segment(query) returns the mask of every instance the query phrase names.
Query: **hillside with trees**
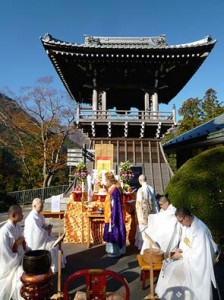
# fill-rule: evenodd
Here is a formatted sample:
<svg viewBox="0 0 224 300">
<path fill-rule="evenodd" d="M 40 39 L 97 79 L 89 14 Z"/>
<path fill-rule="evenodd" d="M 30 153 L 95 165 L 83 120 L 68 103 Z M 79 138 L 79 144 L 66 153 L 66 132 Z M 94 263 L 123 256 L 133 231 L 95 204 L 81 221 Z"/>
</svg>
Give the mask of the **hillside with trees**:
<svg viewBox="0 0 224 300">
<path fill-rule="evenodd" d="M 74 111 L 75 105 L 74 101 L 65 94 L 60 93 L 51 87 L 52 78 L 43 78 L 39 80 L 35 86 L 22 89 L 21 96 L 12 99 L 3 94 L 0 94 L 0 161 L 1 169 L 0 173 L 1 183 L 1 189 L 9 191 L 28 188 L 45 187 L 55 184 L 66 184 L 68 179 L 66 175 L 67 170 L 66 163 L 67 147 L 79 146 L 68 138 L 70 134 L 75 134 L 76 130 L 74 123 Z"/>
</svg>

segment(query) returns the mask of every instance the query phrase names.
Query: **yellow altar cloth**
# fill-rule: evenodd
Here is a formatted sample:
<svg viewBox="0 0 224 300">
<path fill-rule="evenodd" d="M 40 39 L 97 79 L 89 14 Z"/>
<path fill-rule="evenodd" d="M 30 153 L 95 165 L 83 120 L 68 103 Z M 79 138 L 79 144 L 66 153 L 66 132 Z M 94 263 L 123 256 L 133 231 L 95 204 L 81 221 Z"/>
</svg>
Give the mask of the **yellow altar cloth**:
<svg viewBox="0 0 224 300">
<path fill-rule="evenodd" d="M 89 216 L 90 212 L 84 210 L 82 202 L 77 202 L 69 200 L 67 204 L 66 210 L 64 216 L 64 228 L 65 234 L 64 243 L 73 243 L 77 244 L 82 243 L 88 243 L 89 225 L 88 214 Z M 130 202 L 125 203 L 126 212 L 125 216 L 126 236 L 127 236 L 126 240 L 127 244 L 132 244 L 134 243 L 136 228 L 135 205 L 134 201 Z M 98 203 L 103 204 L 103 202 L 95 201 L 89 202 L 94 205 Z"/>
</svg>

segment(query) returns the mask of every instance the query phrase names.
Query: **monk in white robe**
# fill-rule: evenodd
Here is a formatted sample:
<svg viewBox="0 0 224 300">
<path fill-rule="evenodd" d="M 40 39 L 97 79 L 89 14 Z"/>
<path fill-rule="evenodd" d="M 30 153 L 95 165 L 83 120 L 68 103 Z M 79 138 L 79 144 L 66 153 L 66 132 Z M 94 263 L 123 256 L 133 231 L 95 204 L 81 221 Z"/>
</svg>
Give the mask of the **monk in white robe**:
<svg viewBox="0 0 224 300">
<path fill-rule="evenodd" d="M 156 213 L 158 210 L 158 208 L 156 204 L 156 201 L 153 188 L 149 185 L 147 184 L 145 175 L 140 175 L 139 178 L 139 182 L 141 186 L 138 190 L 137 192 L 136 201 L 136 210 L 137 220 L 138 224 L 136 230 L 135 242 L 135 246 L 140 250 L 142 248 L 143 242 L 143 238 L 144 232 L 148 225 L 148 215 L 155 211 Z"/>
<path fill-rule="evenodd" d="M 0 232 L 0 299 L 3 300 L 15 299 L 13 300 L 23 299 L 20 295 L 20 289 L 22 286 L 22 282 L 19 280 L 23 272 L 22 265 L 21 265 L 24 254 L 26 251 L 26 246 L 24 237 L 23 237 L 21 228 L 18 222 L 22 221 L 23 217 L 22 210 L 20 206 L 14 205 L 9 208 L 9 218 L 7 222 L 1 227 Z"/>
<path fill-rule="evenodd" d="M 164 299 L 169 299 L 176 300 L 174 299 L 195 300 L 213 300 L 212 291 L 212 284 L 216 287 L 213 264 L 214 262 L 214 256 L 216 249 L 216 245 L 213 240 L 210 232 L 206 225 L 200 220 L 184 208 L 177 209 L 175 214 L 178 221 L 183 227 L 180 245 L 171 259 L 168 259 L 164 261 L 162 270 L 161 270 L 156 288 L 156 292 L 161 300 Z"/>
<path fill-rule="evenodd" d="M 43 210 L 44 204 L 42 200 L 38 198 L 34 198 L 32 205 L 32 211 L 28 215 L 25 220 L 24 236 L 26 240 L 27 245 L 33 250 L 37 250 L 42 249 L 50 251 L 52 260 L 52 264 L 51 267 L 53 272 L 58 272 L 58 247 L 52 247 L 57 238 L 50 235 L 52 227 L 52 224 L 45 224 L 45 217 L 41 213 Z M 65 265 L 65 260 L 63 255 L 62 262 L 62 267 L 66 266 Z"/>
<path fill-rule="evenodd" d="M 140 254 L 143 254 L 145 249 L 147 249 L 151 247 L 155 247 L 154 243 L 150 245 L 149 237 L 156 243 L 157 243 L 160 248 L 164 253 L 166 258 L 169 256 L 169 252 L 177 248 L 178 244 L 180 238 L 181 226 L 177 221 L 175 214 L 176 208 L 169 202 L 168 195 L 158 195 L 159 204 L 161 208 L 158 214 L 150 214 L 148 217 L 148 226 L 145 232 L 144 241 L 141 250 Z"/>
</svg>

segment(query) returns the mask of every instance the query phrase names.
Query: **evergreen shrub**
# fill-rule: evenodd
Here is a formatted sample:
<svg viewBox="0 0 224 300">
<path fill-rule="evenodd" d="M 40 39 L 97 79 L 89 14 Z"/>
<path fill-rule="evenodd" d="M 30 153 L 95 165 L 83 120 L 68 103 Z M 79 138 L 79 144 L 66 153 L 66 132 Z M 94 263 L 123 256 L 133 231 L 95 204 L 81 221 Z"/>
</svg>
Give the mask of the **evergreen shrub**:
<svg viewBox="0 0 224 300">
<path fill-rule="evenodd" d="M 189 160 L 177 170 L 176 174 L 171 179 L 164 193 L 169 193 L 169 198 L 172 204 L 176 207 L 183 206 L 191 210 L 190 211 L 195 215 L 201 219 L 210 229 L 217 242 L 224 234 L 224 224 L 223 220 L 224 216 L 224 146 L 220 146 L 212 149 L 207 150 Z"/>
</svg>

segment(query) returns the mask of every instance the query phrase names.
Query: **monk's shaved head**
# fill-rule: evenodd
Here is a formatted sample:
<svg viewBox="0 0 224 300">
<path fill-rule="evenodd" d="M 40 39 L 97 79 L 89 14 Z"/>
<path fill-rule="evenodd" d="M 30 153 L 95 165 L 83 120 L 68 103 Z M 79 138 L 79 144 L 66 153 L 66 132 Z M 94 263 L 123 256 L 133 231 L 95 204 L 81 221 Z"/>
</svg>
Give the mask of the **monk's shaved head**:
<svg viewBox="0 0 224 300">
<path fill-rule="evenodd" d="M 143 174 L 141 174 L 138 179 L 140 183 L 142 182 L 146 182 L 147 179 L 145 175 Z"/>
<path fill-rule="evenodd" d="M 21 213 L 22 209 L 19 205 L 14 205 L 10 206 L 10 207 L 8 211 L 8 215 L 9 217 L 13 215 L 17 215 L 17 214 Z"/>
<path fill-rule="evenodd" d="M 18 205 L 14 205 L 10 206 L 10 207 L 8 211 L 8 216 L 10 221 L 11 219 L 11 221 L 14 225 L 18 222 L 22 221 L 23 217 L 22 208 Z"/>
<path fill-rule="evenodd" d="M 32 202 L 32 208 L 36 210 L 38 213 L 42 211 L 43 210 L 44 202 L 44 201 L 39 198 L 34 198 Z"/>
<path fill-rule="evenodd" d="M 32 206 L 36 206 L 35 205 L 40 203 L 43 201 L 39 198 L 34 198 L 32 202 Z"/>
</svg>

